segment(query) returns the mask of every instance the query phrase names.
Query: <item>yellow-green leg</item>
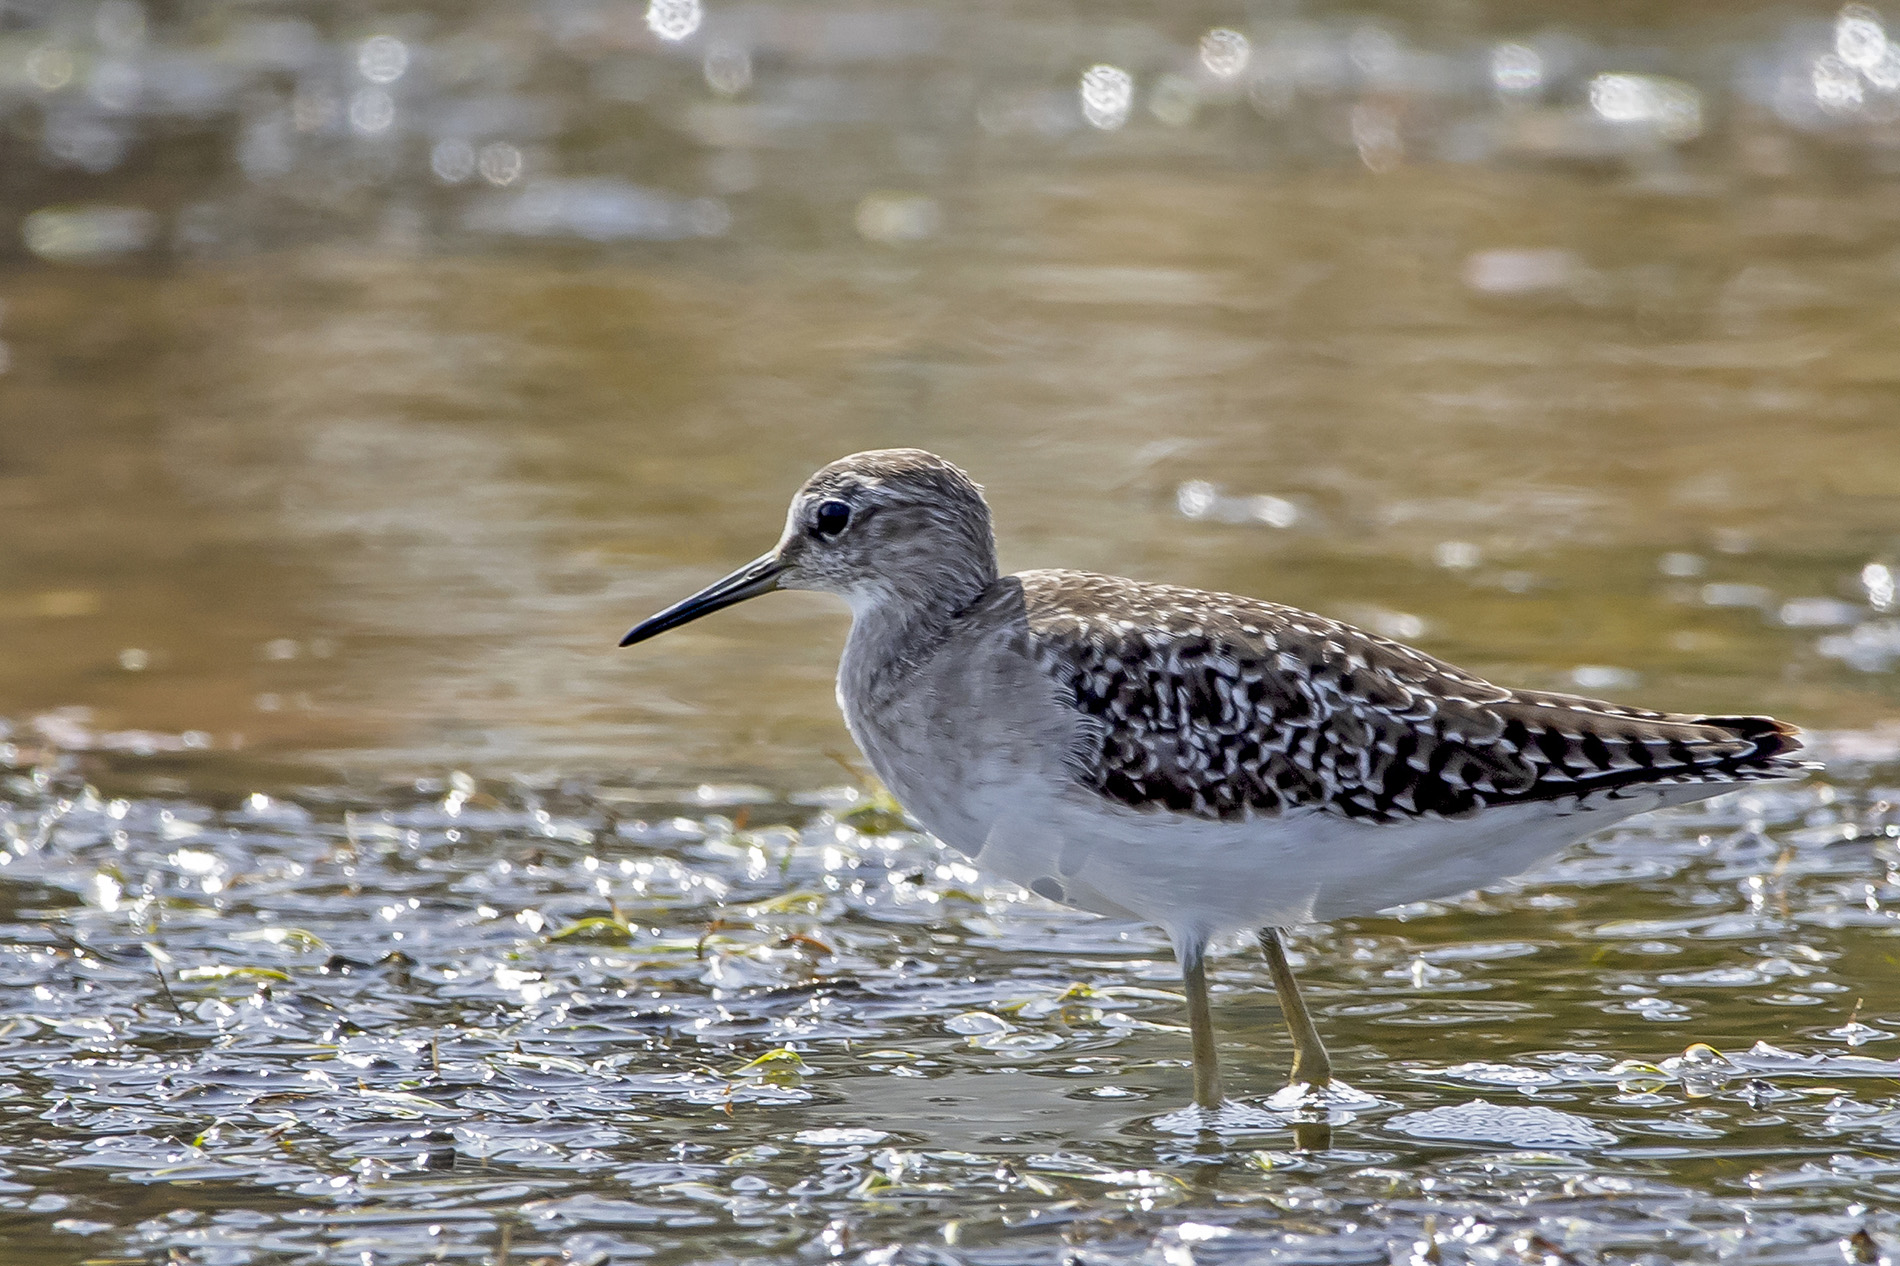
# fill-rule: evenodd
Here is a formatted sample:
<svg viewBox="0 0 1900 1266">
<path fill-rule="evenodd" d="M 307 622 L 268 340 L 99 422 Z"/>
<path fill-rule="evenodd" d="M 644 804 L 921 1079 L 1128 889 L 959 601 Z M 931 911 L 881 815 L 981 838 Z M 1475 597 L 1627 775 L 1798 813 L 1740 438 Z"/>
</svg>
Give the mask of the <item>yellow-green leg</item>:
<svg viewBox="0 0 1900 1266">
<path fill-rule="evenodd" d="M 1260 930 L 1258 938 L 1268 964 L 1282 1011 L 1293 1041 L 1294 1055 L 1289 1084 L 1305 1084 L 1321 1090 L 1331 1082 L 1331 1062 L 1305 1004 L 1284 951 L 1278 929 L 1268 927 Z"/>
<path fill-rule="evenodd" d="M 1197 948 L 1178 951 L 1183 975 L 1191 1033 L 1193 1065 L 1194 1100 L 1197 1106 L 1210 1110 L 1219 1108 L 1222 1102 L 1216 1047 L 1202 950 Z"/>
<path fill-rule="evenodd" d="M 1294 1056 L 1289 1083 L 1323 1090 L 1331 1081 L 1330 1059 L 1309 1014 L 1288 961 L 1277 928 L 1262 928 L 1258 935 L 1294 1045 Z M 1312 1152 L 1327 1151 L 1332 1147 L 1332 1135 L 1326 1107 L 1314 1104 L 1298 1110 L 1292 1123 L 1296 1150 Z"/>
</svg>

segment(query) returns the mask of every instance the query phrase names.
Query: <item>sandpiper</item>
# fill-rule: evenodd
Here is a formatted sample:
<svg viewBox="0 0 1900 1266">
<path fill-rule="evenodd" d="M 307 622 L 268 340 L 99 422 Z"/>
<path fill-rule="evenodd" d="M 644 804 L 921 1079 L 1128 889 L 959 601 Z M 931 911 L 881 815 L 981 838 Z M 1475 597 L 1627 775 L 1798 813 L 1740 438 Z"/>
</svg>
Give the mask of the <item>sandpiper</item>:
<svg viewBox="0 0 1900 1266">
<path fill-rule="evenodd" d="M 1058 903 L 1157 923 L 1171 939 L 1183 975 L 1192 1040 L 1194 1102 L 1205 1110 L 1223 1104 L 1203 959 L 1211 940 L 1256 929 L 1293 1040 L 1292 1084 L 1326 1088 L 1332 1068 L 1284 953 L 1280 929 L 1463 893 L 1523 872 L 1589 833 L 1632 815 L 1803 772 L 1796 729 L 1769 717 L 1674 715 L 1561 694 L 1499 687 L 1402 644 L 1318 615 L 1254 599 L 1060 569 L 1000 576 L 989 510 L 980 489 L 959 467 L 920 449 L 856 453 L 817 471 L 792 500 L 784 532 L 772 551 L 630 630 L 623 647 L 775 588 L 836 592 L 853 612 L 836 691 L 850 732 L 877 774 L 921 825 L 987 870 Z"/>
</svg>

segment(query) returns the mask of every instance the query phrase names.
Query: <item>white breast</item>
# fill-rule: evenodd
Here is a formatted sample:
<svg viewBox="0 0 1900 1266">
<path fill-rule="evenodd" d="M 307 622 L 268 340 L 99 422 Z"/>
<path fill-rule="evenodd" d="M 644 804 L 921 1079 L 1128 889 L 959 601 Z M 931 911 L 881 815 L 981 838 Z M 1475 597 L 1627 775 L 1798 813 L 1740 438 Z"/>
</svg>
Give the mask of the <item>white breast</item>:
<svg viewBox="0 0 1900 1266">
<path fill-rule="evenodd" d="M 1026 655 L 1013 628 L 962 629 L 959 637 L 935 646 L 928 654 L 906 656 L 890 653 L 898 634 L 880 626 L 875 611 L 858 613 L 839 670 L 838 699 L 849 729 L 873 769 L 906 809 L 940 840 L 970 855 L 977 854 L 1008 807 L 1042 800 L 1071 781 L 1064 760 L 1080 720 L 1056 701 L 1050 682 Z"/>
</svg>

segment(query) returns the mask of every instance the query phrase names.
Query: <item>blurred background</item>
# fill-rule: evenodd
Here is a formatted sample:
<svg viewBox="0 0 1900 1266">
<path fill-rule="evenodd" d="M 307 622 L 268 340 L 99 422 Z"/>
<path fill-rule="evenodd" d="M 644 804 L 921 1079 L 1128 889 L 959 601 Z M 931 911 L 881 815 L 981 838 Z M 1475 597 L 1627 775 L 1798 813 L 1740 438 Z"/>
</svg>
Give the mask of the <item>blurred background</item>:
<svg viewBox="0 0 1900 1266">
<path fill-rule="evenodd" d="M 13 745 L 142 754 L 156 769 L 255 758 L 397 774 L 454 768 L 813 786 L 853 757 L 829 697 L 843 611 L 806 594 L 761 601 L 627 653 L 612 646 L 626 626 L 769 546 L 789 495 L 816 465 L 865 446 L 926 445 L 965 465 L 991 492 L 1008 568 L 1061 564 L 1240 591 L 1340 615 L 1511 682 L 1690 709 L 1775 711 L 1873 754 L 1899 746 L 1900 50 L 1876 8 L 1718 3 L 885 3 L 556 0 L 486 4 L 9 0 L 0 15 L 0 695 Z"/>
<path fill-rule="evenodd" d="M 0 56 L 0 1239 L 34 1262 L 609 1262 L 1106 1263 L 1889 1260 L 1900 1237 L 1900 974 L 1900 601 L 1900 7 L 1698 0 L 1306 0 L 403 0 L 2 0 Z M 1301 975 L 1341 1068 L 1376 1099 L 1342 1118 L 1334 1152 L 1295 1156 L 1281 1124 L 1191 1141 L 1175 967 L 1159 934 L 996 887 L 869 800 L 831 694 L 845 611 L 820 595 L 777 594 L 623 652 L 628 626 L 769 548 L 808 472 L 855 449 L 934 448 L 988 486 L 1008 568 L 1067 565 L 1259 595 L 1345 618 L 1506 682 L 1688 711 L 1768 711 L 1808 727 L 1827 774 L 1629 823 L 1505 889 L 1300 933 Z M 1230 954 L 1213 967 L 1231 1088 L 1257 1099 L 1288 1065 L 1262 962 Z"/>
</svg>

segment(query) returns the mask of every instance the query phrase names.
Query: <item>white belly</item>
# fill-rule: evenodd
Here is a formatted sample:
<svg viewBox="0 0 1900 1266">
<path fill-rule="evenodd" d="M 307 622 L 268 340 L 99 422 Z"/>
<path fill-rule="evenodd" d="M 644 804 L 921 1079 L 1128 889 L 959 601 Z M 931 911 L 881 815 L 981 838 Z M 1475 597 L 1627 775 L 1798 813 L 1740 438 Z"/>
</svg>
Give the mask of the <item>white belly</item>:
<svg viewBox="0 0 1900 1266">
<path fill-rule="evenodd" d="M 1037 796 L 1024 789 L 999 811 L 976 863 L 1053 900 L 1102 913 L 1129 915 L 1162 925 L 1177 942 L 1200 942 L 1232 932 L 1362 915 L 1405 903 L 1454 896 L 1521 874 L 1583 837 L 1616 821 L 1664 804 L 1715 795 L 1726 788 L 1703 786 L 1665 790 L 1569 812 L 1548 803 L 1490 809 L 1471 819 L 1375 825 L 1314 813 L 1245 822 L 1212 822 L 1163 812 L 1137 813 L 1088 795 Z"/>
</svg>

